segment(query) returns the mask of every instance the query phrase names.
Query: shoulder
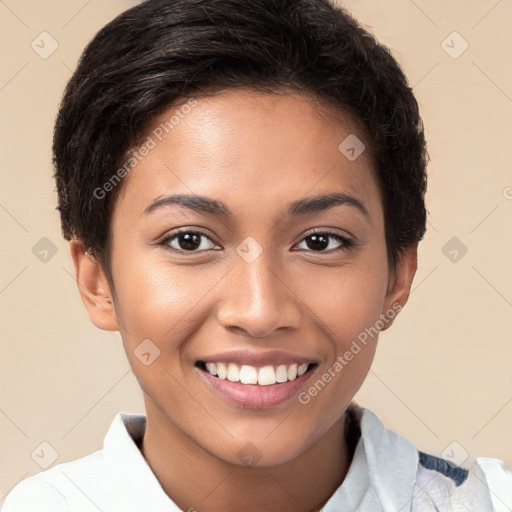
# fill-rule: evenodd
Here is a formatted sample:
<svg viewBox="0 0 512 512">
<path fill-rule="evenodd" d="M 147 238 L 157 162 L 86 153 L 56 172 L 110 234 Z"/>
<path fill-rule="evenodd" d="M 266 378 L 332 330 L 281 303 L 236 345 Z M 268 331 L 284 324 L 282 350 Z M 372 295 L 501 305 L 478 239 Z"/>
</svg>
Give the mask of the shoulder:
<svg viewBox="0 0 512 512">
<path fill-rule="evenodd" d="M 94 510 L 93 505 L 87 498 L 87 492 L 84 488 L 84 481 L 89 485 L 95 487 L 106 475 L 106 470 L 101 450 L 73 461 L 61 463 L 51 468 L 24 479 L 14 486 L 7 496 L 2 507 L 1 512 L 60 512 L 70 512 L 72 503 L 74 507 L 79 504 L 84 505 L 83 510 Z M 95 475 L 93 481 L 86 475 Z"/>
<path fill-rule="evenodd" d="M 419 451 L 419 459 L 412 511 L 437 510 L 449 506 L 451 510 L 478 510 L 482 512 L 498 512 L 511 510 L 512 504 L 512 472 L 499 459 L 478 458 L 464 467 L 460 467 L 441 458 Z"/>
<path fill-rule="evenodd" d="M 512 470 L 504 464 L 501 460 L 493 458 L 479 457 L 476 462 L 485 476 L 493 504 L 496 512 L 509 512 L 512 508 Z"/>
<path fill-rule="evenodd" d="M 61 463 L 19 482 L 9 493 L 4 502 L 1 512 L 62 512 L 66 511 L 95 512 L 99 510 L 120 510 L 118 499 L 124 499 L 123 503 L 131 505 L 128 495 L 137 497 L 140 493 L 139 485 L 141 476 L 151 483 L 155 479 L 136 445 L 142 437 L 145 426 L 145 415 L 118 413 L 113 420 L 104 440 L 103 448 L 92 453 L 71 461 Z M 154 486 L 158 490 L 158 482 Z"/>
<path fill-rule="evenodd" d="M 384 503 L 393 503 L 397 510 L 408 510 L 412 512 L 458 511 L 499 512 L 512 512 L 512 471 L 501 460 L 481 457 L 464 461 L 464 465 L 456 464 L 457 454 L 453 451 L 446 455 L 446 459 L 420 451 L 414 444 L 401 435 L 386 428 L 376 415 L 367 408 L 362 408 L 354 402 L 348 408 L 350 422 L 360 425 L 361 435 L 356 448 L 356 454 L 362 455 L 364 473 L 370 476 L 370 484 L 374 489 L 380 505 Z M 359 460 L 355 456 L 352 466 L 352 478 L 356 469 L 354 463 Z M 350 469 L 346 479 L 351 476 Z M 357 484 L 353 477 L 351 483 Z"/>
<path fill-rule="evenodd" d="M 9 492 L 1 509 L 1 512 L 21 512 L 30 510 L 36 512 L 63 512 L 69 510 L 68 503 L 64 497 L 51 483 L 46 481 L 38 475 L 34 475 L 25 479 L 20 482 Z"/>
</svg>

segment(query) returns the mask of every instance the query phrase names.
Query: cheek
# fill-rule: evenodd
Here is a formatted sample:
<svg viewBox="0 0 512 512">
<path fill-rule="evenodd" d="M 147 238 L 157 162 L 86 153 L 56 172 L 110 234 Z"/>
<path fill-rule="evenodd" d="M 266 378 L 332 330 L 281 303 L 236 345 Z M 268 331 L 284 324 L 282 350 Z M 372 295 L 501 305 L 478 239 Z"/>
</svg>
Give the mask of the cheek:
<svg viewBox="0 0 512 512">
<path fill-rule="evenodd" d="M 155 256 L 126 258 L 118 261 L 115 270 L 114 278 L 117 293 L 116 312 L 121 325 L 123 340 L 132 349 L 144 339 L 154 340 L 157 345 L 174 355 L 181 347 L 187 339 L 191 339 L 208 315 L 208 304 L 215 286 L 225 273 L 218 265 L 206 265 L 200 268 L 192 265 L 178 265 L 162 260 L 161 254 L 157 259 L 155 252 Z"/>
<path fill-rule="evenodd" d="M 307 293 L 309 309 L 314 312 L 313 320 L 320 328 L 316 331 L 321 333 L 329 342 L 329 348 L 326 359 L 318 370 L 316 378 L 298 399 L 312 417 L 322 415 L 325 421 L 318 424 L 318 428 L 326 428 L 334 422 L 348 404 L 362 384 L 374 358 L 379 331 L 382 326 L 381 314 L 385 296 L 388 276 L 386 258 L 377 258 L 370 252 L 368 258 L 363 258 L 356 264 L 327 272 L 323 269 L 309 272 L 310 282 Z"/>
<path fill-rule="evenodd" d="M 325 296 L 314 301 L 314 308 L 321 316 L 323 335 L 329 338 L 329 350 L 325 346 L 325 338 L 323 350 L 327 357 L 318 368 L 315 377 L 297 397 L 300 413 L 294 417 L 304 430 L 311 432 L 311 438 L 316 438 L 324 434 L 341 415 L 362 385 L 372 364 L 377 346 L 378 331 L 375 327 L 380 318 L 382 301 L 382 286 L 377 286 L 373 279 L 366 280 L 355 273 L 336 282 L 327 280 L 324 284 Z"/>
<path fill-rule="evenodd" d="M 387 269 L 380 259 L 370 256 L 338 268 L 328 268 L 312 265 L 305 270 L 303 276 L 299 275 L 294 276 L 294 291 L 313 313 L 312 320 L 324 328 L 326 334 L 338 345 L 340 350 L 344 348 L 345 344 L 359 335 L 361 331 L 375 324 L 382 312 L 387 286 Z"/>
</svg>

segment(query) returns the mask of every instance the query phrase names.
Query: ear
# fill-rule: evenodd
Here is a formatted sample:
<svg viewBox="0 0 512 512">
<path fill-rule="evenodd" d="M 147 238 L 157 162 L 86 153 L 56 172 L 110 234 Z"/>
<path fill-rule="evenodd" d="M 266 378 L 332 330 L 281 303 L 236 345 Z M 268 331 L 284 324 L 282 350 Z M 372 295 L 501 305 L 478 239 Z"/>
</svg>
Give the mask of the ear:
<svg viewBox="0 0 512 512">
<path fill-rule="evenodd" d="M 387 320 L 385 327 L 381 330 L 386 330 L 393 322 L 393 320 L 401 309 L 405 306 L 409 297 L 412 283 L 414 277 L 417 269 L 417 254 L 418 242 L 412 246 L 406 249 L 399 257 L 396 269 L 391 275 L 384 303 L 384 309 L 383 314 Z"/>
<path fill-rule="evenodd" d="M 90 319 L 95 326 L 103 330 L 112 331 L 118 331 L 119 327 L 115 310 L 112 294 L 105 275 L 100 265 L 94 257 L 86 251 L 83 243 L 76 239 L 70 240 L 70 250 L 75 269 L 75 275 L 81 297 L 84 304 L 88 312 Z"/>
</svg>

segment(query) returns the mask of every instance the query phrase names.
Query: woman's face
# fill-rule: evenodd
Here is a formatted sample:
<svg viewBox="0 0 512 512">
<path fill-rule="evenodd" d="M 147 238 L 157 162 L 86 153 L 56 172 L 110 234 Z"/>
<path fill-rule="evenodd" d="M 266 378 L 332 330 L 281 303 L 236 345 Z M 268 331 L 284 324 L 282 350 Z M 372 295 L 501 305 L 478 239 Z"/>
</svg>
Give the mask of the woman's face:
<svg viewBox="0 0 512 512">
<path fill-rule="evenodd" d="M 338 421 L 367 375 L 376 347 L 376 331 L 386 327 L 406 299 L 414 272 L 412 259 L 398 268 L 396 281 L 388 271 L 383 209 L 369 148 L 363 151 L 364 136 L 349 119 L 309 97 L 291 93 L 279 96 L 247 90 L 229 90 L 215 96 L 198 98 L 187 107 L 174 106 L 153 121 L 140 162 L 129 172 L 112 217 L 112 276 L 115 288 L 115 322 L 94 322 L 121 332 L 128 360 L 143 390 L 149 419 L 155 417 L 162 432 L 179 431 L 196 445 L 219 458 L 235 464 L 245 464 L 248 455 L 256 465 L 271 465 L 291 460 L 312 445 Z"/>
</svg>

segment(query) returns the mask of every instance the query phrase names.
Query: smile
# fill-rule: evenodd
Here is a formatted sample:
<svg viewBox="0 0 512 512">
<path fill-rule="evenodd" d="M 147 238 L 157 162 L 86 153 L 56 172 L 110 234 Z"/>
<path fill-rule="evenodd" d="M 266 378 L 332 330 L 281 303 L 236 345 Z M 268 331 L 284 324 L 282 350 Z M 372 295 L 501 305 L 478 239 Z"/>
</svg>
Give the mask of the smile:
<svg viewBox="0 0 512 512">
<path fill-rule="evenodd" d="M 195 365 L 200 377 L 214 394 L 231 405 L 248 409 L 269 409 L 293 400 L 306 384 L 318 364 L 314 362 L 286 362 L 282 361 L 277 364 L 266 364 L 260 363 L 248 364 L 229 362 L 215 362 L 211 361 L 197 361 Z"/>
<path fill-rule="evenodd" d="M 312 363 L 306 364 L 299 364 L 295 363 L 287 365 L 281 364 L 276 366 L 272 365 L 266 365 L 259 368 L 248 364 L 239 365 L 234 363 L 210 362 L 200 363 L 209 374 L 222 380 L 227 380 L 231 382 L 240 382 L 241 384 L 265 386 L 292 381 L 306 373 Z"/>
</svg>

